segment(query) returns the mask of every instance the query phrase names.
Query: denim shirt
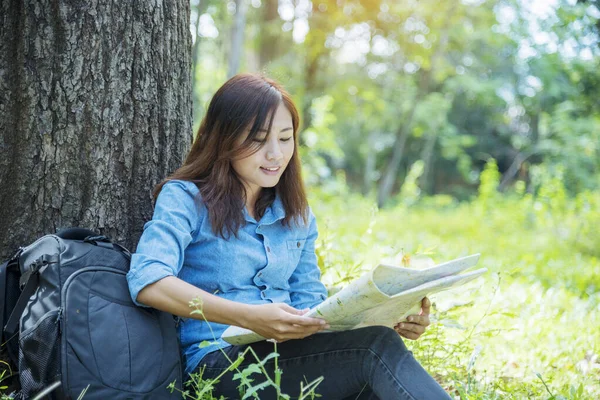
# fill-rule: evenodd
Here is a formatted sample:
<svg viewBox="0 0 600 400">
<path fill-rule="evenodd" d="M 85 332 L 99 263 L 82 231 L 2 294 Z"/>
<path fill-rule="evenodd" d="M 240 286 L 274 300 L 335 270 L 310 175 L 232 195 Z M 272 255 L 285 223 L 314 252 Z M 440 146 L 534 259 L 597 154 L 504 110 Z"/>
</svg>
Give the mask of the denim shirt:
<svg viewBox="0 0 600 400">
<path fill-rule="evenodd" d="M 137 294 L 146 286 L 168 276 L 175 276 L 212 294 L 230 300 L 248 304 L 285 303 L 298 309 L 311 308 L 325 300 L 327 293 L 321 281 L 315 253 L 315 241 L 318 234 L 314 215 L 310 211 L 308 222 L 299 221 L 288 226 L 282 224 L 285 213 L 281 200 L 277 197 L 258 222 L 244 210 L 245 224 L 239 229 L 237 238 L 233 235 L 226 239 L 214 234 L 205 205 L 195 184 L 191 182 L 173 180 L 164 185 L 156 201 L 153 219 L 146 223 L 136 253 L 132 255 L 130 270 L 127 277 L 132 299 L 137 305 Z M 177 327 L 188 374 L 193 371 L 207 353 L 229 346 L 220 336 L 228 325 L 202 321 L 183 317 Z M 200 349 L 199 344 L 204 340 L 215 343 Z"/>
</svg>

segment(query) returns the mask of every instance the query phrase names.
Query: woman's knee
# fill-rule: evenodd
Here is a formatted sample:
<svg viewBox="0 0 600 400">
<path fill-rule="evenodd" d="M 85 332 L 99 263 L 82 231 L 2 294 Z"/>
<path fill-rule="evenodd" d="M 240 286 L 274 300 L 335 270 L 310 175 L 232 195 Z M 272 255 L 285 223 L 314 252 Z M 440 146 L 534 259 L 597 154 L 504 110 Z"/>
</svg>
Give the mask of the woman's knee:
<svg viewBox="0 0 600 400">
<path fill-rule="evenodd" d="M 382 354 L 389 351 L 400 352 L 398 353 L 409 352 L 399 334 L 391 328 L 380 326 L 372 326 L 370 327 L 362 328 L 365 332 L 361 332 L 368 340 L 370 349 L 377 354 Z"/>
</svg>

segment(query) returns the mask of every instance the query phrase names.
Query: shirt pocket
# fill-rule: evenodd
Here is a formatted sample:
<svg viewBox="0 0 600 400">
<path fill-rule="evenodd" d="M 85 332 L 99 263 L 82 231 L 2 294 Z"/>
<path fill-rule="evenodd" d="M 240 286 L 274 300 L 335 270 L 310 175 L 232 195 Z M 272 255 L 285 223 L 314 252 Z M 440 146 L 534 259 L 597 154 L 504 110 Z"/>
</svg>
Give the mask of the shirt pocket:
<svg viewBox="0 0 600 400">
<path fill-rule="evenodd" d="M 302 250 L 305 244 L 306 240 L 307 239 L 295 239 L 291 240 L 287 240 L 287 249 L 290 250 Z"/>
<path fill-rule="evenodd" d="M 287 249 L 288 257 L 291 267 L 293 273 L 298 264 L 306 241 L 306 239 L 296 239 L 292 240 L 287 240 Z"/>
</svg>

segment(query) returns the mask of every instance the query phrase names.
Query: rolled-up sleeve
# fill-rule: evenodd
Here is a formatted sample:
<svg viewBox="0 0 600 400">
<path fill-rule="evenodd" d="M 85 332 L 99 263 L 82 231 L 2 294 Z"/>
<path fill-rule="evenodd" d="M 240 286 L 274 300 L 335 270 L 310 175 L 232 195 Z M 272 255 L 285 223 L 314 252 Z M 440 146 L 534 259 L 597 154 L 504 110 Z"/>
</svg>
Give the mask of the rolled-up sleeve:
<svg viewBox="0 0 600 400">
<path fill-rule="evenodd" d="M 289 282 L 291 291 L 290 296 L 292 306 L 298 309 L 311 308 L 315 307 L 327 298 L 327 290 L 320 280 L 321 274 L 317 262 L 317 258 L 315 252 L 315 243 L 318 236 L 317 224 L 314 215 L 310 211 L 309 218 L 309 233 L 303 249 L 299 263 L 290 278 Z"/>
<path fill-rule="evenodd" d="M 144 287 L 168 276 L 177 276 L 182 267 L 186 248 L 190 244 L 201 221 L 200 203 L 198 199 L 198 189 L 192 182 L 170 181 L 164 185 L 157 199 L 152 220 L 146 223 L 136 251 L 132 256 L 130 268 L 127 277 L 131 297 L 135 304 L 143 305 L 136 301 L 138 294 Z"/>
</svg>

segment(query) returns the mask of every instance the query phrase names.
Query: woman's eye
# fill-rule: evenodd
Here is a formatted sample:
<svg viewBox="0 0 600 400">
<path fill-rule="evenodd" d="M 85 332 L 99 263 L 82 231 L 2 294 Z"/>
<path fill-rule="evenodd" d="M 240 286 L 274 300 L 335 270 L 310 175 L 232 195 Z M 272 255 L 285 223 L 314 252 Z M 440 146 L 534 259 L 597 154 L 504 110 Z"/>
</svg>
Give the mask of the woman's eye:
<svg viewBox="0 0 600 400">
<path fill-rule="evenodd" d="M 266 141 L 266 139 L 255 138 L 251 140 L 254 142 L 259 143 L 265 143 Z"/>
<path fill-rule="evenodd" d="M 289 138 L 281 138 L 280 140 L 283 142 L 287 142 L 293 138 L 291 137 L 287 137 Z"/>
</svg>

